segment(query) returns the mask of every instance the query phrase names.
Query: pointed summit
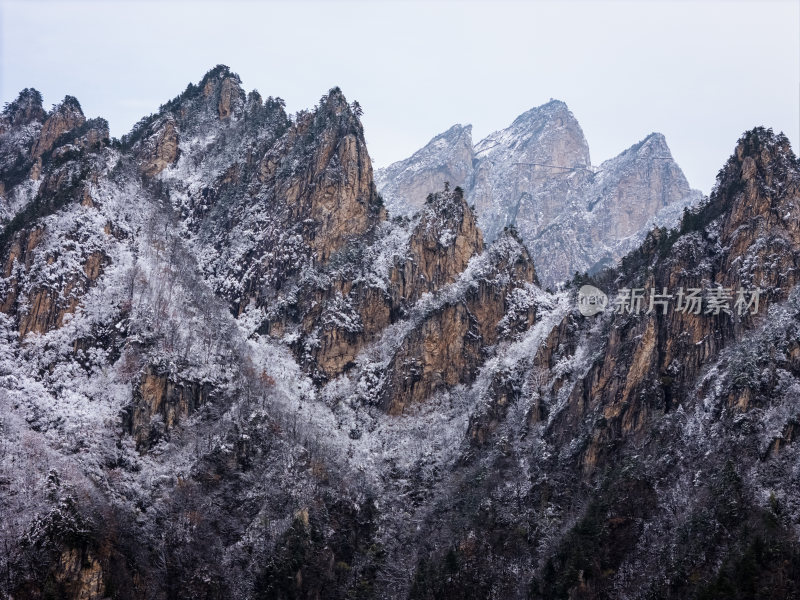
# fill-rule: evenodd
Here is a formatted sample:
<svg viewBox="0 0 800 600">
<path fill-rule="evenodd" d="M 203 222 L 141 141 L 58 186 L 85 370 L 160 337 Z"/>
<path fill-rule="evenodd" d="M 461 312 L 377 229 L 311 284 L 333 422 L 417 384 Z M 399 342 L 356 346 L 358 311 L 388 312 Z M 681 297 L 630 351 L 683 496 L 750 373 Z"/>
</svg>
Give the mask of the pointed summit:
<svg viewBox="0 0 800 600">
<path fill-rule="evenodd" d="M 760 230 L 767 236 L 791 239 L 800 244 L 800 212 L 797 207 L 797 198 L 800 194 L 800 163 L 793 153 L 789 140 L 783 133 L 775 134 L 772 129 L 757 127 L 744 133 L 737 143 L 735 150 L 718 174 L 715 186 L 707 202 L 683 220 L 682 229 L 700 229 L 723 214 L 721 239 L 732 242 L 742 235 L 745 229 L 748 236 Z"/>
<path fill-rule="evenodd" d="M 75 97 L 67 95 L 62 102 L 55 106 L 48 116 L 42 127 L 41 133 L 31 149 L 31 158 L 37 158 L 52 148 L 59 136 L 64 133 L 83 124 L 86 120 L 79 102 Z"/>
<path fill-rule="evenodd" d="M 552 100 L 547 103 L 530 109 L 520 115 L 505 129 L 494 132 L 476 144 L 475 153 L 477 158 L 485 158 L 489 156 L 513 157 L 517 162 L 536 162 L 564 167 L 586 166 L 590 164 L 589 148 L 579 123 L 565 103 L 559 100 Z"/>
<path fill-rule="evenodd" d="M 361 108 L 358 102 L 349 103 L 342 90 L 337 85 L 321 97 L 317 107 L 313 112 L 313 117 L 316 129 L 326 126 L 335 121 L 339 128 L 339 134 L 344 135 L 350 133 L 363 137 L 363 126 L 360 119 L 361 113 Z"/>
<path fill-rule="evenodd" d="M 473 164 L 472 126 L 456 124 L 433 138 L 422 148 L 407 159 L 392 164 L 385 168 L 376 170 L 376 184 L 380 189 L 390 214 L 410 214 L 421 208 L 428 194 L 441 190 L 445 182 L 449 182 L 453 187 L 460 186 L 467 188 L 471 185 L 471 179 Z"/>
<path fill-rule="evenodd" d="M 569 109 L 566 103 L 560 100 L 552 99 L 547 103 L 534 107 L 519 115 L 512 123 L 512 127 L 521 125 L 528 121 L 539 119 L 544 115 L 548 116 L 549 118 L 558 117 L 577 121 Z"/>
<path fill-rule="evenodd" d="M 702 194 L 691 189 L 684 175 L 674 160 L 663 134 L 654 132 L 597 168 L 591 165 L 589 148 L 580 124 L 564 101 L 553 99 L 522 113 L 506 128 L 492 133 L 467 150 L 465 137 L 456 126 L 438 136 L 409 158 L 378 172 L 376 183 L 394 212 L 410 212 L 418 206 L 424 190 L 435 189 L 442 181 L 461 182 L 451 174 L 462 164 L 467 202 L 475 207 L 486 241 L 494 241 L 507 226 L 515 226 L 532 253 L 544 285 L 554 285 L 570 276 L 575 270 L 584 271 L 599 263 L 610 264 L 635 247 L 654 223 L 670 226 L 676 225 L 683 208 L 697 202 Z"/>
<path fill-rule="evenodd" d="M 419 222 L 414 229 L 409 241 L 409 258 L 399 270 L 396 280 L 401 283 L 398 292 L 404 302 L 413 303 L 425 292 L 431 292 L 453 282 L 464 270 L 470 259 L 484 250 L 483 236 L 477 226 L 476 218 L 464 199 L 463 190 L 459 187 L 452 189 L 445 185 L 444 190 L 429 194 L 424 204 Z"/>
<path fill-rule="evenodd" d="M 532 231 L 545 227 L 564 209 L 567 190 L 553 190 L 553 184 L 569 183 L 565 178 L 578 170 L 576 177 L 585 177 L 585 171 L 591 164 L 588 144 L 578 121 L 563 102 L 555 100 L 529 110 L 516 118 L 509 127 L 491 134 L 475 145 L 476 161 L 472 188 L 469 195 L 470 201 L 476 205 L 480 224 L 488 240 L 493 240 L 506 225 L 517 224 L 524 237 Z M 520 219 L 533 221 L 524 228 Z"/>
<path fill-rule="evenodd" d="M 24 88 L 15 100 L 5 105 L 0 120 L 5 123 L 7 127 L 14 126 L 22 126 L 34 121 L 44 121 L 47 115 L 46 111 L 43 108 L 41 92 L 33 88 Z"/>
</svg>

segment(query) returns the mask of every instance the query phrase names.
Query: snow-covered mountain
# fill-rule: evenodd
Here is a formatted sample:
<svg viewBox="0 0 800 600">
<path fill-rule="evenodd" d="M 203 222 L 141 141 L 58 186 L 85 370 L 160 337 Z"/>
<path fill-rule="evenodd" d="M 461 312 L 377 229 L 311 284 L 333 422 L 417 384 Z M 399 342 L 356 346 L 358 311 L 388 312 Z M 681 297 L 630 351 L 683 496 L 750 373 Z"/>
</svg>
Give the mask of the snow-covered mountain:
<svg viewBox="0 0 800 600">
<path fill-rule="evenodd" d="M 581 278 L 557 294 L 543 290 L 527 248 L 514 229 L 503 230 L 488 245 L 464 191 L 453 183 L 430 194 L 412 216 L 389 217 L 375 186 L 358 110 L 334 87 L 311 110 L 287 116 L 281 99 L 245 92 L 229 68 L 219 65 L 119 140 L 109 139 L 105 121 L 87 118 L 71 96 L 47 112 L 37 91 L 25 90 L 0 115 L 0 515 L 0 589 L 6 598 L 124 599 L 219 598 L 696 598 L 795 598 L 800 590 L 798 401 L 800 391 L 800 166 L 784 136 L 757 127 L 740 138 L 708 201 L 685 212 L 677 229 L 656 228 L 614 268 Z M 658 193 L 675 172 L 642 179 L 639 172 L 665 149 L 657 134 L 620 156 L 605 175 L 586 172 L 599 207 L 621 202 L 619 181 Z M 578 310 L 576 285 L 592 284 L 610 295 L 624 289 L 673 294 L 669 311 L 608 310 L 587 318 Z M 703 312 L 677 310 L 678 294 L 703 289 Z M 548 158 L 568 163 L 587 155 L 579 144 Z M 539 143 L 558 128 L 550 117 L 528 140 Z M 635 226 L 621 217 L 606 224 L 621 236 Z M 740 311 L 739 291 L 761 298 Z"/>
<path fill-rule="evenodd" d="M 473 146 L 470 126 L 455 125 L 445 132 L 436 136 L 424 147 L 405 160 L 395 163 L 384 169 L 375 169 L 375 184 L 381 192 L 390 214 L 405 215 L 409 216 L 422 207 L 428 194 L 440 190 L 445 182 L 453 182 L 453 186 L 458 186 L 471 179 L 473 170 Z"/>
<path fill-rule="evenodd" d="M 376 184 L 391 214 L 411 214 L 417 209 L 427 194 L 441 187 L 445 181 L 464 189 L 469 203 L 475 205 L 481 226 L 488 240 L 494 239 L 504 227 L 514 225 L 530 249 L 543 283 L 553 286 L 579 272 L 592 271 L 614 264 L 625 254 L 642 242 L 647 232 L 655 225 L 671 227 L 677 224 L 683 209 L 699 202 L 701 193 L 690 188 L 682 172 L 672 157 L 663 135 L 655 133 L 597 167 L 591 165 L 588 145 L 579 124 L 564 102 L 553 100 L 520 115 L 508 128 L 491 134 L 472 146 L 471 127 L 454 126 L 408 158 L 376 171 Z"/>
</svg>

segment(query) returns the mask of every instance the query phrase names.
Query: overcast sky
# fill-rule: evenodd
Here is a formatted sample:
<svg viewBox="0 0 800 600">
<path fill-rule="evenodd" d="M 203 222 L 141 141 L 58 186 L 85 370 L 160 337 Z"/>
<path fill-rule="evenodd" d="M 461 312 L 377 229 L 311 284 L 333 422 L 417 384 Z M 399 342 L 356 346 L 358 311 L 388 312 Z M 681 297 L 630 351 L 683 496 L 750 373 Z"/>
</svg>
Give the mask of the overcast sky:
<svg viewBox="0 0 800 600">
<path fill-rule="evenodd" d="M 291 112 L 310 107 L 330 88 L 338 84 L 349 100 L 360 101 L 369 150 L 375 164 L 381 167 L 407 156 L 454 123 L 473 124 L 474 141 L 509 124 L 521 112 L 555 98 L 565 101 L 582 125 L 596 165 L 655 131 L 662 132 L 692 185 L 707 192 L 742 131 L 760 124 L 784 131 L 797 151 L 800 132 L 800 1 L 534 2 L 256 2 L 255 3 L 0 1 L 2 24 L 0 68 L 0 100 L 11 101 L 24 86 L 40 89 L 48 106 L 68 94 L 78 97 L 87 116 L 107 117 L 114 137 L 126 133 L 138 119 L 154 111 L 218 63 L 226 64 L 241 76 L 245 88 L 284 98 Z"/>
</svg>

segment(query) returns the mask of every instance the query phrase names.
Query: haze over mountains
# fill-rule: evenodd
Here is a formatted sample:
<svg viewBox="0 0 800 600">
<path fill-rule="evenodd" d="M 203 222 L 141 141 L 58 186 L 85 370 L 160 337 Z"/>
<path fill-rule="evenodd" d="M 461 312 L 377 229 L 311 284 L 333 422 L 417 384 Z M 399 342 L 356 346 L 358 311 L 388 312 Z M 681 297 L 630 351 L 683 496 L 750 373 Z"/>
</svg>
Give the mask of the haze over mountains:
<svg viewBox="0 0 800 600">
<path fill-rule="evenodd" d="M 376 183 L 391 213 L 409 214 L 422 205 L 427 194 L 441 188 L 444 182 L 464 188 L 468 202 L 476 207 L 480 225 L 488 240 L 494 239 L 505 226 L 514 225 L 532 253 L 540 277 L 545 285 L 553 286 L 573 276 L 575 272 L 595 271 L 604 266 L 612 265 L 641 242 L 653 226 L 675 226 L 684 208 L 697 203 L 703 194 L 691 189 L 679 166 L 674 161 L 663 135 L 654 133 L 599 166 L 592 166 L 588 146 L 578 122 L 563 101 L 553 100 L 521 115 L 506 129 L 493 133 L 473 145 L 470 126 L 455 125 L 408 158 L 376 171 Z"/>
<path fill-rule="evenodd" d="M 540 269 L 516 229 L 499 226 L 488 237 L 453 174 L 408 217 L 391 218 L 376 187 L 358 108 L 334 87 L 312 109 L 288 116 L 280 99 L 243 91 L 238 75 L 220 64 L 116 141 L 101 118 L 88 119 L 71 96 L 46 112 L 39 92 L 26 88 L 0 114 L 0 590 L 3 597 L 76 600 L 269 599 L 685 599 L 796 598 L 800 593 L 800 167 L 785 136 L 758 125 L 735 141 L 709 198 L 686 212 L 675 229 L 655 228 L 616 265 L 551 292 L 542 288 Z M 564 230 L 603 218 L 617 243 L 665 200 L 653 190 L 684 189 L 678 168 L 663 159 L 664 139 L 653 134 L 594 174 L 587 150 L 563 104 L 552 103 L 524 115 L 508 130 L 473 148 L 466 128 L 452 129 L 426 157 L 466 155 L 472 179 L 502 223 L 511 159 L 560 160 L 570 174 L 530 177 L 532 225 L 543 240 L 545 216 Z M 621 290 L 657 291 L 667 309 L 608 310 L 587 318 L 577 308 L 577 287 L 593 284 L 614 299 Z M 583 207 L 585 190 L 597 190 L 596 203 L 567 222 L 554 190 Z M 687 290 L 700 290 L 697 312 L 678 305 Z M 735 299 L 758 290 L 759 304 L 742 307 Z"/>
</svg>

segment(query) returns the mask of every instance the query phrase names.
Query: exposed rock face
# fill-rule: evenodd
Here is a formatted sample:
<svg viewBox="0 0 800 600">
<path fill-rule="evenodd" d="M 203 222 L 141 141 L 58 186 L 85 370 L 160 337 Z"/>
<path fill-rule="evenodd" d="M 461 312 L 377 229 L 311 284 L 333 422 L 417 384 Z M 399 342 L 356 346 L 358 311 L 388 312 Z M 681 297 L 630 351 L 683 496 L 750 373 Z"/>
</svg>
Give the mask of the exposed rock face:
<svg viewBox="0 0 800 600">
<path fill-rule="evenodd" d="M 210 385 L 191 382 L 171 382 L 167 374 L 160 374 L 158 370 L 151 367 L 142 374 L 138 388 L 130 414 L 130 418 L 127 427 L 139 447 L 146 447 L 158 441 L 167 432 L 175 427 L 179 421 L 191 415 L 201 406 L 208 402 L 211 391 Z"/>
<path fill-rule="evenodd" d="M 395 267 L 392 271 L 393 296 L 399 301 L 413 304 L 424 292 L 432 292 L 454 281 L 465 269 L 470 259 L 484 250 L 483 239 L 471 209 L 467 206 L 460 188 L 452 192 L 429 194 L 422 215 L 409 240 L 408 256 L 403 265 Z"/>
<path fill-rule="evenodd" d="M 539 217 L 529 225 L 537 231 L 544 229 L 563 209 L 565 201 L 563 180 L 577 172 L 579 176 L 585 176 L 591 164 L 588 145 L 578 122 L 563 102 L 555 100 L 520 115 L 508 128 L 491 134 L 476 144 L 474 180 L 467 198 L 476 205 L 482 227 L 486 232 L 488 239 L 493 239 L 504 226 L 514 223 L 520 225 L 519 211 L 529 207 L 532 217 Z M 537 205 L 531 210 L 534 201 Z"/>
<path fill-rule="evenodd" d="M 156 175 L 162 171 L 167 167 L 175 163 L 178 157 L 179 140 L 174 120 L 168 118 L 164 123 L 152 137 L 147 145 L 147 149 L 142 150 L 144 161 L 142 168 L 143 173 L 149 177 Z"/>
<path fill-rule="evenodd" d="M 71 548 L 62 552 L 59 566 L 56 572 L 55 578 L 58 583 L 63 586 L 68 595 L 68 600 L 100 600 L 106 597 L 106 592 L 103 577 L 103 571 L 97 558 L 90 552 L 84 553 L 77 549 Z"/>
<path fill-rule="evenodd" d="M 529 247 L 543 282 L 552 286 L 578 272 L 593 270 L 616 263 L 623 255 L 636 247 L 653 225 L 675 225 L 683 208 L 699 200 L 700 193 L 691 189 L 673 158 L 662 134 L 652 134 L 613 159 L 606 161 L 598 168 L 591 165 L 588 146 L 578 122 L 563 102 L 555 100 L 520 115 L 507 129 L 493 133 L 468 149 L 467 128 L 456 126 L 438 136 L 411 157 L 379 171 L 376 180 L 379 189 L 389 202 L 390 212 L 402 214 L 414 211 L 434 183 L 447 177 L 451 183 L 464 186 L 468 202 L 476 206 L 480 225 L 489 241 L 493 240 L 504 227 L 513 224 Z"/>
<path fill-rule="evenodd" d="M 15 101 L 7 105 L 0 116 L 0 224 L 4 225 L 24 210 L 34 211 L 37 189 L 35 185 L 19 186 L 27 180 L 38 181 L 43 172 L 53 175 L 58 183 L 50 186 L 48 197 L 64 180 L 66 175 L 63 166 L 74 155 L 85 155 L 96 151 L 109 142 L 107 121 L 100 119 L 86 120 L 76 99 L 68 96 L 48 114 L 41 108 L 41 96 L 37 90 L 25 89 Z M 3 235 L 8 238 L 7 230 Z"/>
<path fill-rule="evenodd" d="M 525 217 L 536 207 L 523 202 L 517 221 L 522 236 L 528 243 L 534 256 L 540 258 L 542 280 L 553 283 L 576 272 L 593 271 L 616 264 L 622 257 L 641 243 L 646 232 L 654 226 L 673 226 L 678 223 L 682 210 L 698 201 L 701 193 L 691 190 L 682 172 L 674 161 L 662 134 L 654 133 L 614 158 L 602 163 L 598 171 L 573 188 L 564 191 L 564 210 L 541 228 L 531 227 L 534 218 Z"/>
<path fill-rule="evenodd" d="M 31 155 L 34 159 L 39 157 L 52 148 L 59 136 L 83 124 L 86 120 L 79 103 L 74 97 L 67 96 L 53 111 L 43 123 L 40 135 L 31 148 Z"/>
<path fill-rule="evenodd" d="M 378 341 L 388 326 L 413 317 L 416 303 L 426 294 L 438 294 L 463 277 L 469 262 L 484 253 L 482 236 L 471 210 L 466 204 L 461 189 L 430 194 L 422 213 L 415 222 L 402 225 L 411 229 L 405 242 L 382 260 L 390 262 L 387 268 L 372 272 L 369 264 L 328 272 L 325 283 L 314 279 L 313 286 L 296 295 L 292 305 L 269 325 L 271 334 L 280 337 L 286 335 L 287 329 L 299 325 L 302 335 L 295 347 L 300 357 L 306 356 L 312 373 L 323 379 L 334 378 L 354 367 L 360 352 L 368 345 Z M 486 267 L 475 290 L 455 297 L 452 309 L 443 308 L 428 316 L 418 332 L 405 342 L 394 362 L 405 366 L 396 370 L 405 378 L 412 362 L 419 361 L 425 373 L 422 383 L 414 386 L 414 391 L 374 392 L 383 396 L 382 405 L 397 414 L 408 401 L 421 402 L 442 386 L 470 380 L 481 359 L 484 346 L 493 344 L 497 337 L 496 327 L 507 311 L 506 297 L 515 287 L 536 281 L 532 264 L 525 250 L 512 240 L 503 246 L 507 255 L 517 253 L 513 284 L 490 269 L 506 269 L 509 258 L 499 259 L 499 248 L 481 258 L 495 267 Z M 380 236 L 366 249 L 366 254 L 380 257 L 385 240 Z M 434 338 L 450 343 L 449 354 L 443 355 L 438 347 L 432 348 Z M 452 373 L 442 379 L 439 369 L 446 364 Z M 293 313 L 301 316 L 294 326 L 286 316 Z M 465 343 L 471 344 L 469 351 L 458 350 Z M 366 401 L 377 402 L 379 398 L 370 396 Z M 386 400 L 409 395 L 409 399 Z"/>
<path fill-rule="evenodd" d="M 4 110 L 0 119 L 0 136 L 12 128 L 25 126 L 33 122 L 43 123 L 47 119 L 47 114 L 42 105 L 42 98 L 40 93 L 36 90 L 32 88 L 27 88 L 22 90 L 16 99 L 10 103 Z"/>
<path fill-rule="evenodd" d="M 697 379 L 700 368 L 732 339 L 739 337 L 755 320 L 749 310 L 740 316 L 734 306 L 737 289 L 760 289 L 759 312 L 763 313 L 772 302 L 785 300 L 798 279 L 800 227 L 793 217 L 800 190 L 787 140 L 758 129 L 744 136 L 738 143 L 735 154 L 724 167 L 708 204 L 685 218 L 681 230 L 685 234 L 676 241 L 663 230 L 654 231 L 640 250 L 626 259 L 630 263 L 653 258 L 667 246 L 670 252 L 648 277 L 638 277 L 632 284 L 640 282 L 655 289 L 718 286 L 732 290 L 729 308 L 736 318 L 726 314 L 713 316 L 678 313 L 667 324 L 650 317 L 642 338 L 637 344 L 634 363 L 622 395 L 624 403 L 648 369 L 670 374 L 671 386 L 679 387 Z M 772 182 L 779 178 L 784 182 L 778 191 L 772 188 Z M 654 326 L 657 322 L 663 328 L 660 334 Z M 680 365 L 674 362 L 680 355 Z M 656 345 L 656 338 L 664 341 Z"/>
<path fill-rule="evenodd" d="M 220 87 L 220 99 L 218 105 L 218 110 L 220 119 L 224 119 L 229 118 L 234 110 L 240 107 L 243 102 L 242 92 L 238 78 L 227 77 L 222 80 Z"/>
<path fill-rule="evenodd" d="M 462 275 L 469 283 L 462 292 L 451 297 L 447 301 L 424 316 L 420 326 L 412 330 L 403 340 L 389 367 L 389 381 L 385 389 L 383 403 L 390 414 L 402 414 L 407 406 L 420 403 L 442 388 L 473 381 L 480 365 L 485 361 L 487 349 L 514 331 L 527 330 L 536 320 L 536 304 L 529 286 L 537 281 L 532 261 L 520 240 L 507 232 L 481 257 L 483 264 L 476 276 L 470 273 Z"/>
<path fill-rule="evenodd" d="M 291 146 L 278 149 L 293 156 L 305 148 L 305 141 L 314 134 L 315 145 L 305 171 L 287 176 L 281 173 L 271 173 L 269 166 L 277 158 L 274 154 L 267 157 L 264 166 L 266 174 L 260 181 L 275 190 L 288 206 L 291 222 L 313 221 L 313 226 L 304 228 L 304 237 L 314 251 L 316 260 L 325 262 L 349 240 L 363 235 L 379 220 L 385 218 L 385 214 L 375 210 L 375 189 L 372 180 L 372 169 L 361 129 L 341 91 L 335 88 L 325 98 L 316 115 L 307 115 L 288 133 L 287 141 Z"/>
<path fill-rule="evenodd" d="M 71 202 L 92 206 L 90 189 L 97 178 L 98 154 L 108 143 L 108 123 L 102 119 L 86 120 L 76 99 L 69 96 L 51 111 L 38 131 L 38 122 L 19 117 L 26 114 L 36 119 L 42 115 L 30 102 L 42 100 L 36 91 L 23 92 L 18 102 L 23 108 L 10 106 L 5 113 L 12 126 L 3 137 L 8 144 L 19 138 L 20 131 L 30 130 L 36 124 L 34 141 L 29 152 L 17 154 L 16 165 L 30 171 L 31 179 L 38 181 L 36 185 L 27 185 L 20 176 L 21 170 L 3 174 L 15 202 L 6 206 L 8 222 L 0 235 L 0 245 L 4 246 L 2 311 L 15 316 L 20 337 L 32 332 L 41 334 L 63 325 L 66 316 L 75 312 L 81 297 L 98 279 L 109 259 L 104 253 L 91 244 L 77 244 L 77 239 L 92 240 L 92 234 L 75 230 L 53 233 L 45 226 L 29 228 L 37 217 L 42 218 Z M 68 264 L 71 268 L 57 277 L 52 275 Z M 65 234 L 65 240 L 56 238 Z"/>
<path fill-rule="evenodd" d="M 673 160 L 664 136 L 658 133 L 653 133 L 618 156 L 601 164 L 600 171 L 592 182 L 589 210 L 595 213 L 597 220 L 596 228 L 610 232 L 610 237 L 619 239 L 631 237 L 648 225 L 651 218 L 672 203 L 691 195 L 692 191 L 679 167 Z"/>
<path fill-rule="evenodd" d="M 473 165 L 472 125 L 455 125 L 447 131 L 436 136 L 424 147 L 405 160 L 395 163 L 384 169 L 377 169 L 375 175 L 375 183 L 382 195 L 387 208 L 392 215 L 409 215 L 422 207 L 428 194 L 439 191 L 447 181 L 453 187 L 459 186 L 467 190 L 472 177 Z"/>
<path fill-rule="evenodd" d="M 37 280 L 42 268 L 42 258 L 35 250 L 42 231 L 33 231 L 29 237 L 20 239 L 27 245 L 20 255 L 20 262 L 32 261 L 27 270 L 23 271 L 15 265 L 16 257 L 15 252 L 20 250 L 16 242 L 12 247 L 6 266 L 6 272 L 15 272 L 9 279 L 6 298 L 2 307 L 5 312 L 17 312 L 19 320 L 19 333 L 22 338 L 29 333 L 43 333 L 62 326 L 67 315 L 75 312 L 80 298 L 101 274 L 107 259 L 101 252 L 95 252 L 86 257 L 80 272 L 76 272 L 72 277 L 61 282 L 61 286 L 42 284 L 30 286 L 30 282 Z M 26 292 L 27 307 L 21 310 L 16 306 L 21 278 L 23 288 L 27 288 Z M 54 257 L 43 257 L 49 266 L 55 262 Z"/>
<path fill-rule="evenodd" d="M 220 65 L 206 75 L 200 85 L 204 96 L 210 100 L 215 100 L 219 120 L 230 118 L 234 113 L 240 113 L 246 98 L 241 86 L 241 81 L 237 74 L 232 73 L 225 67 Z"/>
</svg>

